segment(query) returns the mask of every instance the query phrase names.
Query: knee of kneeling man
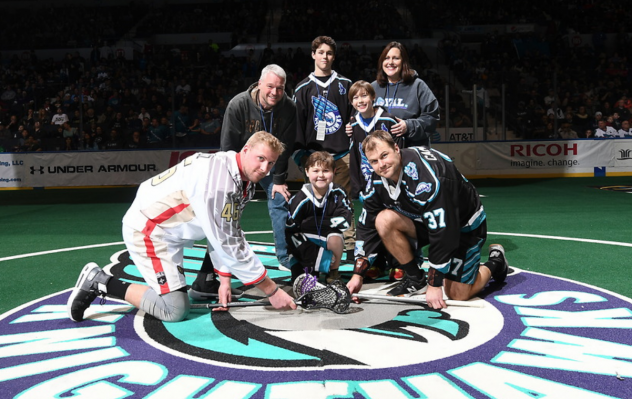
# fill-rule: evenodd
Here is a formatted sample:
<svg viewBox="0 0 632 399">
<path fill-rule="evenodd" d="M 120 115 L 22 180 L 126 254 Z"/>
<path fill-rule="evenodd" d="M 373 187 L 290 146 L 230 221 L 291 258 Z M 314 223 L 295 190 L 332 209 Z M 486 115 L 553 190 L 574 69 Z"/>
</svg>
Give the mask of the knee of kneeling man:
<svg viewBox="0 0 632 399">
<path fill-rule="evenodd" d="M 172 322 L 179 322 L 184 320 L 187 316 L 189 312 L 188 308 L 178 308 L 174 309 L 169 313 L 165 315 L 165 320 L 163 321 Z"/>
<path fill-rule="evenodd" d="M 460 301 L 468 301 L 470 298 L 469 294 L 465 293 L 458 293 L 458 292 L 451 295 L 449 295 L 449 299 Z"/>
<path fill-rule="evenodd" d="M 388 230 L 395 221 L 395 218 L 399 216 L 396 212 L 389 209 L 385 209 L 378 214 L 376 218 L 375 224 L 377 229 Z"/>
</svg>

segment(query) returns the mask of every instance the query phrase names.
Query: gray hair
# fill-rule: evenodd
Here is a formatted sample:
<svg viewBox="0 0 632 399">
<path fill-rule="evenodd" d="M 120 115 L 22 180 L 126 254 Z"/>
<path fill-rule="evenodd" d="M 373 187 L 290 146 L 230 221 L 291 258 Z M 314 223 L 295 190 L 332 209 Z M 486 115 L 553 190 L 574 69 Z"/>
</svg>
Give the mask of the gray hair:
<svg viewBox="0 0 632 399">
<path fill-rule="evenodd" d="M 283 68 L 276 64 L 270 64 L 263 68 L 263 69 L 261 73 L 260 80 L 264 79 L 268 73 L 273 73 L 279 77 L 285 82 L 287 79 L 286 74 Z"/>
</svg>

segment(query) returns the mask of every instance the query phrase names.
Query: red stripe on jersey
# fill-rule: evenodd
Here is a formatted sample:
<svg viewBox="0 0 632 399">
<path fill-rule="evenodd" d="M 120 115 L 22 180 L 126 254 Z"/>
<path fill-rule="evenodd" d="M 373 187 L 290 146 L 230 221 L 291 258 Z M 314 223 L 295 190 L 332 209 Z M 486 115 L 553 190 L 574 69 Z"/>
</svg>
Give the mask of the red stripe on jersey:
<svg viewBox="0 0 632 399">
<path fill-rule="evenodd" d="M 264 280 L 266 278 L 267 274 L 267 271 L 264 267 L 264 271 L 263 273 L 260 277 L 253 281 L 248 283 L 245 283 L 245 285 L 254 285 L 258 284 Z"/>
<path fill-rule="evenodd" d="M 259 283 L 264 280 L 267 275 L 267 270 L 264 269 L 264 271 L 262 275 L 258 278 L 251 282 L 244 283 L 244 285 L 255 285 Z M 221 276 L 228 277 L 232 277 L 231 273 L 220 272 L 219 270 L 215 269 L 214 269 L 217 274 Z"/>
<path fill-rule="evenodd" d="M 232 275 L 233 274 L 229 273 L 222 272 L 216 269 L 214 269 L 215 273 L 221 276 L 228 277 L 232 277 Z"/>
<path fill-rule="evenodd" d="M 156 254 L 155 248 L 150 236 L 155 228 L 175 215 L 181 212 L 191 204 L 181 204 L 173 208 L 168 209 L 158 216 L 148 220 L 145 227 L 142 232 L 145 236 L 144 241 L 148 257 L 151 259 L 154 271 L 156 275 L 162 273 L 164 276 L 164 269 L 161 260 Z M 170 292 L 168 283 L 165 277 L 165 283 L 160 285 L 160 295 L 165 294 Z"/>
</svg>

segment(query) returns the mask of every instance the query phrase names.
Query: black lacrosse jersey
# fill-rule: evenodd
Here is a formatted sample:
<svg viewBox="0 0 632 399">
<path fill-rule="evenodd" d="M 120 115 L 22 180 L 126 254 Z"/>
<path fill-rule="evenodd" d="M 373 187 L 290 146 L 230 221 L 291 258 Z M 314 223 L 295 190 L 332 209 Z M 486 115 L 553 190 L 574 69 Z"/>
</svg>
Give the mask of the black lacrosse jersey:
<svg viewBox="0 0 632 399">
<path fill-rule="evenodd" d="M 371 120 L 364 120 L 358 111 L 350 121 L 353 130 L 351 138 L 350 157 L 350 164 L 349 164 L 351 187 L 350 198 L 357 199 L 360 191 L 365 187 L 368 180 L 370 180 L 373 170 L 362 150 L 362 141 L 372 132 L 378 130 L 382 130 L 390 133 L 391 129 L 397 122 L 393 116 L 388 113 L 381 107 L 375 107 L 375 114 Z M 401 148 L 405 148 L 404 137 L 393 137 L 396 144 Z"/>
<path fill-rule="evenodd" d="M 372 262 L 379 251 L 381 240 L 375 228 L 375 220 L 381 210 L 391 209 L 413 220 L 418 227 L 418 247 L 429 245 L 428 252 L 429 265 L 439 270 L 451 262 L 453 252 L 459 247 L 460 235 L 478 228 L 485 221 L 486 215 L 475 187 L 461 175 L 450 158 L 436 150 L 425 147 L 412 147 L 407 149 L 401 149 L 402 171 L 398 182 L 393 186 L 385 179 L 373 172 L 371 180 L 360 195 L 363 205 L 356 233 L 356 257 L 365 256 Z"/>
<path fill-rule="evenodd" d="M 338 184 L 330 183 L 328 194 L 320 200 L 315 198 L 310 184 L 305 184 L 299 192 L 292 197 L 289 203 L 289 211 L 286 226 L 286 241 L 293 277 L 301 273 L 304 268 L 310 272 L 328 269 L 331 261 L 331 253 L 326 250 L 327 244 L 327 239 L 330 234 L 338 234 L 343 241 L 342 233 L 350 227 L 353 215 L 346 193 Z M 298 264 L 299 270 L 294 269 Z"/>
<path fill-rule="evenodd" d="M 297 132 L 295 146 L 295 150 L 307 155 L 315 151 L 327 151 L 337 159 L 348 153 L 350 141 L 345 131 L 345 126 L 348 122 L 353 110 L 348 99 L 348 92 L 352 82 L 334 71 L 325 82 L 312 73 L 298 84 L 295 90 L 294 99 L 297 109 Z M 325 121 L 325 137 L 323 141 L 317 140 L 317 125 L 320 120 Z"/>
<path fill-rule="evenodd" d="M 331 233 L 341 233 L 347 230 L 350 226 L 353 215 L 347 196 L 343 188 L 336 184 L 330 183 L 328 194 L 320 200 L 315 198 L 310 184 L 304 184 L 301 190 L 290 199 L 288 217 L 286 224 L 286 235 L 296 233 L 304 233 L 308 238 L 317 239 L 326 239 L 327 235 Z"/>
</svg>

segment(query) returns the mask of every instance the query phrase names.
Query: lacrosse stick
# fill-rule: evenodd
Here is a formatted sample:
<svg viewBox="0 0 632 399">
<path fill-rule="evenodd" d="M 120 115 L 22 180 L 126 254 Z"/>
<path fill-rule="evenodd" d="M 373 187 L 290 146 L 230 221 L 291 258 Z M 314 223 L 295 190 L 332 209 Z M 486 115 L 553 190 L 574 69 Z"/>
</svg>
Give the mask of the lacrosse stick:
<svg viewBox="0 0 632 399">
<path fill-rule="evenodd" d="M 425 297 L 421 298 L 413 297 L 402 297 L 383 295 L 356 293 L 351 296 L 361 299 L 372 299 L 390 301 L 404 303 L 420 304 L 427 305 Z M 467 307 L 480 308 L 484 307 L 484 301 L 465 301 L 451 300 L 447 299 L 443 301 L 449 306 Z"/>
<path fill-rule="evenodd" d="M 293 292 L 297 297 L 313 290 L 325 287 L 323 284 L 319 283 L 317 278 L 309 274 L 303 274 L 298 276 L 293 286 Z M 402 303 L 427 304 L 425 298 L 401 297 L 363 293 L 357 293 L 351 295 L 360 299 L 372 299 L 398 302 Z M 450 306 L 471 307 L 482 308 L 484 305 L 483 301 L 475 301 L 477 302 L 449 300 L 445 300 L 446 305 Z"/>
<path fill-rule="evenodd" d="M 313 290 L 305 293 L 294 300 L 295 303 L 305 309 L 317 309 L 321 308 L 330 310 L 336 313 L 342 314 L 346 312 L 351 302 L 351 296 L 345 285 L 335 280 L 331 285 L 328 285 L 323 288 Z M 192 304 L 191 309 L 209 309 L 227 307 L 271 306 L 270 302 L 265 301 L 259 302 L 232 302 L 225 304 L 215 303 L 217 304 Z"/>
<path fill-rule="evenodd" d="M 307 293 L 317 289 L 322 289 L 326 287 L 326 286 L 319 282 L 317 277 L 307 273 L 303 273 L 296 278 L 293 285 L 293 292 L 295 297 L 299 297 Z"/>
</svg>

